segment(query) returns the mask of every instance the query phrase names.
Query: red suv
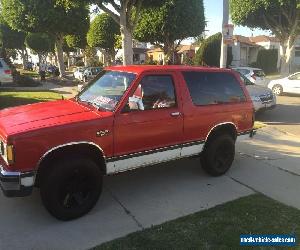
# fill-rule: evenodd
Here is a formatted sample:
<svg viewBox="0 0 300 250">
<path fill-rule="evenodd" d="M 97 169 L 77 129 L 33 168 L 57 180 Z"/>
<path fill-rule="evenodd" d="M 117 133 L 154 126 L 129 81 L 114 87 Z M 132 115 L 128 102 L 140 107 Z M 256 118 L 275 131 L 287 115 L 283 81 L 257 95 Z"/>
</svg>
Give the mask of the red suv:
<svg viewBox="0 0 300 250">
<path fill-rule="evenodd" d="M 214 176 L 222 175 L 229 169 L 234 159 L 235 151 L 235 142 L 238 136 L 252 136 L 254 119 L 252 102 L 238 75 L 231 70 L 212 68 L 176 66 L 121 66 L 107 68 L 103 71 L 73 99 L 28 105 L 0 111 L 0 186 L 6 196 L 13 197 L 30 195 L 34 186 L 39 187 L 43 204 L 52 215 L 61 220 L 70 220 L 86 214 L 96 203 L 102 191 L 102 176 L 108 175 L 162 162 L 201 154 L 201 164 L 205 171 Z"/>
</svg>

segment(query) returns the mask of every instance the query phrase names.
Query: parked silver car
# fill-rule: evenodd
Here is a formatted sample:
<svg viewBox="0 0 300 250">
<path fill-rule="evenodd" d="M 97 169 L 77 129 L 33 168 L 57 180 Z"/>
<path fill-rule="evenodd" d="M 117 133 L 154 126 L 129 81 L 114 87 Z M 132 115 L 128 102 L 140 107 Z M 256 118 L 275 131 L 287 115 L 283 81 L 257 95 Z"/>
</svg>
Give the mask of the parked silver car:
<svg viewBox="0 0 300 250">
<path fill-rule="evenodd" d="M 231 68 L 236 71 L 237 71 L 246 77 L 248 80 L 257 85 L 264 86 L 268 85 L 267 84 L 267 80 L 265 76 L 265 74 L 263 70 L 258 68 L 244 67 L 238 67 L 234 68 Z"/>
<path fill-rule="evenodd" d="M 256 85 L 252 82 L 245 76 L 239 72 L 242 82 L 244 82 L 252 100 L 255 111 L 255 112 L 268 110 L 270 109 L 274 109 L 276 106 L 276 97 L 270 89 L 266 87 Z"/>
<path fill-rule="evenodd" d="M 6 63 L 1 57 L 0 59 L 0 84 L 3 83 L 9 83 L 13 82 L 12 71 Z"/>
</svg>

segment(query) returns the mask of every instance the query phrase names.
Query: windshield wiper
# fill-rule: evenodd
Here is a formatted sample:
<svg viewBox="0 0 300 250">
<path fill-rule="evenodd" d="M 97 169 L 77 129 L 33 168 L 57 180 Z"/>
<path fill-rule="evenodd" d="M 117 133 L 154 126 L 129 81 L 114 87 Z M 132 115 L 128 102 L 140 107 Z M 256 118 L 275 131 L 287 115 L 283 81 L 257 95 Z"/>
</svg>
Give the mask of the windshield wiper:
<svg viewBox="0 0 300 250">
<path fill-rule="evenodd" d="M 100 110 L 104 111 L 109 111 L 109 109 L 107 109 L 99 105 L 92 101 L 84 100 L 82 100 L 78 97 L 76 100 L 76 101 L 88 104 L 88 105 L 92 106 L 98 110 L 102 109 Z"/>
<path fill-rule="evenodd" d="M 85 100 L 81 100 L 80 98 L 75 99 L 79 102 L 88 104 L 88 105 L 92 106 L 98 110 L 101 108 L 94 102 Z"/>
</svg>

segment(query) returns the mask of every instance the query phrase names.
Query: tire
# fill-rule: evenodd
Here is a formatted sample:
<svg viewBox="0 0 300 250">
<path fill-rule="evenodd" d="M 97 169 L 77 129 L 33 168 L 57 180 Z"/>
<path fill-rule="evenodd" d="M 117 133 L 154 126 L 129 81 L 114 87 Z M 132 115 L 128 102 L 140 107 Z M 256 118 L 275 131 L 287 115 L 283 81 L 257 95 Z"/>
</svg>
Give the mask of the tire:
<svg viewBox="0 0 300 250">
<path fill-rule="evenodd" d="M 234 159 L 235 153 L 235 142 L 233 138 L 227 134 L 217 135 L 209 140 L 205 146 L 204 150 L 201 156 L 201 164 L 206 173 L 210 174 L 212 176 L 220 176 L 224 174 L 228 171 L 231 166 Z"/>
<path fill-rule="evenodd" d="M 283 89 L 281 85 L 277 84 L 273 86 L 272 90 L 273 94 L 278 95 L 278 96 L 282 95 L 283 91 Z"/>
<path fill-rule="evenodd" d="M 72 159 L 66 159 L 53 164 L 51 168 L 46 171 L 40 186 L 40 191 L 42 202 L 51 215 L 60 220 L 66 221 L 78 218 L 89 212 L 96 204 L 102 191 L 102 174 L 100 169 L 93 161 L 83 158 L 74 158 Z"/>
</svg>

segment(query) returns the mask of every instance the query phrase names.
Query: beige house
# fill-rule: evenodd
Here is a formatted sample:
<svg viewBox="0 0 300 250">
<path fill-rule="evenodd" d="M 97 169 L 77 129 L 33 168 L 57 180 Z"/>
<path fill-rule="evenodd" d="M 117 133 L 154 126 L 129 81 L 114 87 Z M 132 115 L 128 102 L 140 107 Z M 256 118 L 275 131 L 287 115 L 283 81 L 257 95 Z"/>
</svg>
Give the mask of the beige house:
<svg viewBox="0 0 300 250">
<path fill-rule="evenodd" d="M 234 37 L 234 43 L 229 47 L 232 47 L 232 51 L 233 57 L 232 66 L 247 66 L 251 63 L 256 61 L 258 50 L 263 48 L 268 49 L 278 49 L 278 58 L 277 67 L 280 68 L 280 44 L 279 40 L 275 37 L 266 36 L 264 35 L 252 37 L 247 37 L 236 35 Z M 292 67 L 295 69 L 300 69 L 300 35 L 295 42 L 295 48 L 292 54 Z"/>
</svg>

